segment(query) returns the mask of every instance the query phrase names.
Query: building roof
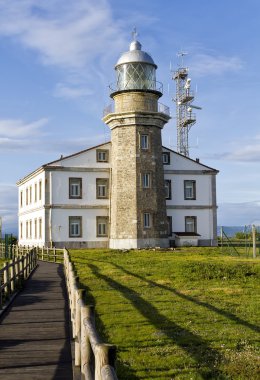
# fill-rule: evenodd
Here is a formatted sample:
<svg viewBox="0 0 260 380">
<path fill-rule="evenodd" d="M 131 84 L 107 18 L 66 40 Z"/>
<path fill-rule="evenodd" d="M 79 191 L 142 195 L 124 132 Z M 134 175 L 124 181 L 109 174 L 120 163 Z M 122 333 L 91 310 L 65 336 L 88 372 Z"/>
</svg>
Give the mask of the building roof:
<svg viewBox="0 0 260 380">
<path fill-rule="evenodd" d="M 96 146 L 91 147 L 72 154 L 67 156 L 65 156 L 61 155 L 59 159 L 44 164 L 35 170 L 19 180 L 16 184 L 18 186 L 23 182 L 33 176 L 41 172 L 50 167 L 53 167 L 54 169 L 55 165 L 53 164 L 57 164 L 57 166 L 60 166 L 61 162 L 67 159 L 71 158 L 97 148 L 110 144 L 110 140 L 109 142 L 103 143 Z"/>
<path fill-rule="evenodd" d="M 190 157 L 185 156 L 167 147 L 163 146 L 162 145 L 162 149 L 165 149 L 183 158 L 184 159 L 186 159 L 192 162 L 202 166 L 205 167 L 206 170 L 208 170 L 216 172 L 216 174 L 220 172 L 218 170 L 201 163 L 199 159 L 197 157 L 195 160 L 190 158 Z"/>
<path fill-rule="evenodd" d="M 72 154 L 67 156 L 62 156 L 58 159 L 44 164 L 18 181 L 17 184 L 18 185 L 25 181 L 31 177 L 43 171 L 48 168 L 61 166 L 61 162 L 84 153 L 94 149 L 96 149 L 112 143 L 109 140 L 108 142 L 91 147 Z M 185 156 L 167 147 L 163 146 L 162 145 L 162 149 L 169 151 L 179 156 L 184 159 L 189 160 L 205 168 L 206 170 L 215 172 L 217 174 L 219 171 L 215 169 L 205 165 L 199 162 L 198 159 L 195 160 Z"/>
</svg>

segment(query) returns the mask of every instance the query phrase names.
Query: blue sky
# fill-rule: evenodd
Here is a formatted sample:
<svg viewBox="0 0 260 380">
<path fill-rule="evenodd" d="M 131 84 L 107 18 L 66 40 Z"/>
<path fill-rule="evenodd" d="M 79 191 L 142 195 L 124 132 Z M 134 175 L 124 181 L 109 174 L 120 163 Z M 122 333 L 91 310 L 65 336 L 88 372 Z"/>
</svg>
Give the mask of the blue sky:
<svg viewBox="0 0 260 380">
<path fill-rule="evenodd" d="M 217 180 L 218 225 L 233 225 L 260 224 L 260 118 L 259 107 L 260 59 L 259 38 L 260 4 L 259 0 L 221 0 L 217 1 L 201 0 L 188 0 L 184 2 L 172 0 L 13 0 L 0 0 L 0 154 L 1 166 L 0 189 L 0 215 L 3 220 L 3 232 L 17 232 L 17 181 L 43 164 L 57 158 L 109 140 L 109 130 L 101 120 L 103 108 L 110 103 L 108 85 L 114 81 L 114 65 L 121 53 L 128 50 L 132 30 L 135 25 L 144 50 L 150 53 L 158 66 L 157 79 L 164 84 L 164 95 L 160 101 L 171 107 L 172 118 L 163 131 L 163 144 L 176 150 L 175 106 L 171 99 L 175 96 L 175 83 L 171 79 L 170 67 L 176 68 L 178 61 L 177 54 L 181 49 L 189 53 L 185 58 L 185 65 L 189 66 L 193 89 L 197 89 L 195 104 L 204 108 L 197 112 L 197 124 L 190 130 L 190 158 L 199 157 L 202 163 L 220 170 Z"/>
</svg>

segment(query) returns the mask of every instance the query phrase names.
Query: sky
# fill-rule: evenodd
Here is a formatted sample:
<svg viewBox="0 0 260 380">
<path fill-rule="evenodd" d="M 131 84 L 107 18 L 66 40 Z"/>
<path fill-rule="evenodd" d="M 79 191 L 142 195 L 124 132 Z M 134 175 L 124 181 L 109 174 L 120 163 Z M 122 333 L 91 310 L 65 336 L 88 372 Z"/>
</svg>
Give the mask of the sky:
<svg viewBox="0 0 260 380">
<path fill-rule="evenodd" d="M 260 4 L 258 0 L 190 0 L 182 1 L 168 0 L 0 0 L 0 159 L 1 165 L 0 188 L 0 215 L 3 225 L 3 232 L 17 232 L 18 195 L 16 182 L 45 163 L 58 159 L 61 154 L 67 155 L 110 140 L 110 130 L 102 121 L 103 109 L 111 103 L 109 85 L 115 81 L 114 66 L 121 54 L 129 49 L 132 30 L 136 27 L 143 50 L 151 54 L 157 66 L 157 80 L 163 83 L 164 93 L 161 102 L 170 107 L 172 118 L 163 131 L 163 144 L 176 151 L 177 134 L 175 112 L 175 84 L 172 78 L 173 72 L 180 64 L 178 52 L 183 51 L 188 53 L 184 58 L 184 66 L 188 66 L 192 89 L 196 91 L 194 103 L 203 109 L 196 111 L 197 123 L 189 130 L 190 157 L 218 170 L 217 183 L 218 225 L 227 226 L 255 224 L 260 226 L 260 114 L 259 110 L 260 58 L 259 38 Z"/>
</svg>

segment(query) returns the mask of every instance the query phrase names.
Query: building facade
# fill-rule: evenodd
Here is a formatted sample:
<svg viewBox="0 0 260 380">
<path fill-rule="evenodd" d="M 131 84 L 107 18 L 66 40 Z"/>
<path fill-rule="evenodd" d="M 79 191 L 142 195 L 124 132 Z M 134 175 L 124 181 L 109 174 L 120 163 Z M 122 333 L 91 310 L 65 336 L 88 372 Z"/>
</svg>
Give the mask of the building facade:
<svg viewBox="0 0 260 380">
<path fill-rule="evenodd" d="M 121 249 L 176 245 L 215 245 L 217 237 L 216 209 L 216 177 L 217 171 L 162 146 L 161 139 L 161 131 L 169 119 L 169 110 L 157 101 L 162 95 L 161 85 L 156 82 L 156 66 L 150 55 L 142 51 L 139 41 L 133 41 L 130 46 L 130 50 L 122 55 L 116 65 L 116 84 L 111 94 L 115 107 L 107 111 L 103 120 L 111 130 L 111 142 L 79 152 L 44 165 L 18 182 L 19 194 L 19 245 L 31 245 L 81 248 L 106 247 Z"/>
</svg>

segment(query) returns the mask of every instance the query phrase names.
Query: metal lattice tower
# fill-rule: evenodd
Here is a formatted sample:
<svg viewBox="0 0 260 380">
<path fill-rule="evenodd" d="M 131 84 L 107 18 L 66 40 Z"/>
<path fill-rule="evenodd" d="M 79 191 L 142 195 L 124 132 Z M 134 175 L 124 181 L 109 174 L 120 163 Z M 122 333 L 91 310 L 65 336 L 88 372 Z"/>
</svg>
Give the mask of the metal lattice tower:
<svg viewBox="0 0 260 380">
<path fill-rule="evenodd" d="M 191 80 L 188 76 L 188 68 L 180 67 L 174 73 L 173 78 L 176 82 L 176 97 L 174 100 L 176 103 L 176 109 L 177 131 L 177 152 L 185 156 L 189 157 L 189 133 L 190 129 L 196 122 L 196 115 L 192 112 L 193 108 L 202 109 L 199 107 L 191 105 L 194 99 L 193 91 L 190 90 L 190 84 Z M 180 53 L 179 56 L 183 57 L 187 53 Z"/>
</svg>

